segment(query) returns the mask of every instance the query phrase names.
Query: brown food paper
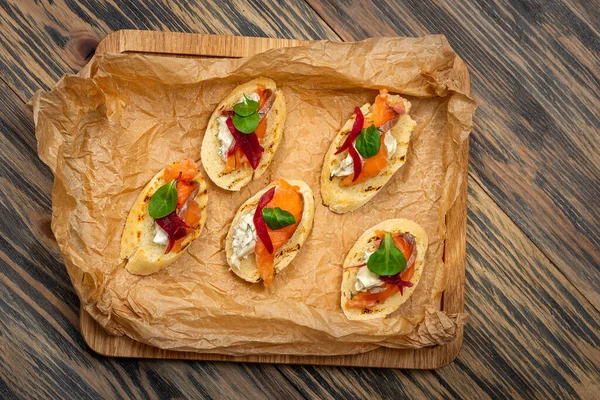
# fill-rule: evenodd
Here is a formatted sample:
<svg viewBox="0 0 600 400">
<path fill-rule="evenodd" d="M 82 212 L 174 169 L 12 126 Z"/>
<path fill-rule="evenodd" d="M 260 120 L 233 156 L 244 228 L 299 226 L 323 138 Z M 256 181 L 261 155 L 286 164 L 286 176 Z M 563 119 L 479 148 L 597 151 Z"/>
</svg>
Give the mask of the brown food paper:
<svg viewBox="0 0 600 400">
<path fill-rule="evenodd" d="M 452 341 L 466 318 L 465 314 L 448 315 L 440 311 L 441 294 L 446 284 L 446 268 L 442 259 L 445 230 L 444 217 L 458 194 L 461 171 L 468 166 L 458 150 L 470 132 L 475 104 L 468 96 L 468 71 L 441 35 L 421 38 L 384 38 L 355 43 L 316 42 L 303 47 L 276 49 L 245 59 L 182 59 L 123 54 L 107 54 L 95 57 L 78 76 L 66 76 L 49 92 L 36 94 L 32 100 L 40 157 L 54 172 L 52 227 L 74 286 L 84 308 L 109 331 L 161 348 L 234 354 L 348 354 L 368 351 L 378 347 L 417 348 Z M 177 262 L 154 275 L 143 277 L 128 274 L 119 258 L 120 237 L 131 205 L 152 176 L 169 163 L 186 156 L 199 160 L 201 143 L 211 112 L 235 86 L 258 76 L 272 77 L 284 91 L 288 112 L 282 144 L 265 175 L 237 193 L 224 191 L 209 181 L 208 221 L 201 236 Z M 373 200 L 355 212 L 337 216 L 321 204 L 319 178 L 323 157 L 337 131 L 350 116 L 354 107 L 373 100 L 379 87 L 403 94 L 413 103 L 411 114 L 418 124 L 411 141 L 406 163 Z M 301 251 L 288 268 L 276 276 L 272 289 L 244 282 L 228 270 L 224 248 L 225 235 L 240 203 L 277 177 L 305 180 L 316 194 L 315 226 Z M 422 279 L 412 297 L 391 318 L 369 321 L 347 321 L 340 307 L 341 262 L 362 231 L 383 220 L 400 217 L 413 219 L 426 229 L 430 243 Z"/>
</svg>

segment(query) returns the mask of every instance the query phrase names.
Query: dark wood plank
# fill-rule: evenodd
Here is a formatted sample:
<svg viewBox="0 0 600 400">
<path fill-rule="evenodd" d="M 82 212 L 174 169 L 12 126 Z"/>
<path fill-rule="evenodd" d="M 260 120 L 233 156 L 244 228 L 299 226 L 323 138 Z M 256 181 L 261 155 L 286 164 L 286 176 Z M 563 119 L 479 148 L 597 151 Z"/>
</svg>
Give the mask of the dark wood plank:
<svg viewBox="0 0 600 400">
<path fill-rule="evenodd" d="M 112 30 L 132 28 L 297 38 L 325 38 L 339 40 L 303 1 L 288 5 L 275 2 L 257 2 L 251 5 L 240 1 L 220 7 L 211 2 L 172 2 L 167 5 L 155 1 L 126 3 L 72 2 L 58 1 L 50 3 L 12 1 L 0 3 L 0 74 L 9 84 L 0 83 L 0 124 L 4 191 L 0 191 L 3 213 L 12 216 L 0 222 L 0 292 L 0 311 L 7 316 L 1 323 L 2 341 L 0 348 L 0 398 L 9 398 L 17 394 L 29 397 L 120 398 L 222 397 L 277 398 L 297 398 L 300 394 L 275 367 L 269 365 L 105 359 L 90 353 L 81 339 L 77 314 L 79 302 L 71 286 L 50 229 L 50 212 L 51 174 L 35 155 L 35 138 L 30 114 L 22 105 L 37 89 L 47 89 L 64 74 L 77 72 L 91 56 L 99 40 Z"/>
<path fill-rule="evenodd" d="M 473 96 L 479 105 L 471 145 L 472 176 L 582 293 L 600 310 L 600 212 L 600 134 L 600 35 L 597 28 L 600 24 L 600 2 L 557 1 L 547 4 L 532 1 L 512 2 L 439 2 L 432 0 L 401 2 L 324 1 L 308 0 L 313 7 L 345 41 L 384 35 L 421 35 L 431 33 L 444 33 L 455 50 L 465 59 L 471 70 Z"/>
<path fill-rule="evenodd" d="M 9 189 L 10 200 L 2 194 L 3 215 L 9 210 L 16 215 L 2 224 L 0 307 L 2 314 L 11 314 L 2 323 L 2 345 L 0 349 L 0 397 L 10 397 L 12 393 L 59 396 L 68 390 L 76 397 L 219 397 L 293 397 L 297 395 L 278 371 L 283 372 L 305 396 L 387 397 L 396 394 L 408 394 L 412 397 L 497 397 L 514 392 L 523 397 L 551 397 L 548 393 L 581 395 L 592 399 L 598 376 L 598 315 L 551 267 L 543 256 L 478 187 L 471 197 L 486 206 L 470 213 L 467 309 L 474 317 L 466 331 L 465 347 L 456 363 L 437 372 L 412 372 L 331 368 L 290 367 L 270 368 L 266 366 L 156 361 L 110 360 L 92 355 L 85 349 L 78 333 L 76 312 L 78 304 L 48 230 L 50 177 L 39 178 L 38 174 L 49 174 L 33 154 L 26 153 L 36 145 L 27 112 L 4 87 L 0 92 L 0 114 L 3 156 L 3 181 Z M 14 1 L 0 4 L 0 64 L 12 88 L 25 100 L 36 88 L 45 88 L 64 73 L 78 70 L 95 41 L 110 30 L 136 27 L 214 33 L 338 39 L 324 23 L 317 20 L 307 7 L 295 2 L 290 7 L 280 4 L 253 4 L 240 7 L 241 16 L 224 14 L 218 7 L 174 4 L 168 10 L 152 1 L 138 4 L 82 2 L 26 3 Z M 515 286 L 506 275 L 497 275 L 511 258 L 497 258 L 498 249 L 526 260 L 524 266 L 536 282 L 538 275 L 554 283 Z M 403 13 L 401 21 L 388 18 L 389 26 L 408 25 L 414 34 L 426 34 L 426 28 L 415 23 L 414 15 Z M 573 12 L 586 18 L 597 9 L 583 4 Z M 487 235 L 500 237 L 502 245 L 487 247 Z M 539 349 L 542 354 L 531 362 L 519 355 L 528 354 Z M 344 23 L 359 31 L 367 27 L 345 19 Z M 580 45 L 576 50 L 584 57 L 589 50 Z M 14 226 L 25 227 L 23 234 L 14 234 Z M 551 289 L 570 296 L 554 298 Z M 28 375 L 38 376 L 41 370 L 42 379 L 22 379 Z M 438 23 L 438 19 L 427 16 L 430 24 Z M 485 229 L 472 225 L 482 220 Z M 487 219 L 497 213 L 501 221 Z M 535 306 L 541 305 L 543 311 L 537 312 Z M 538 302 L 529 305 L 530 297 Z M 555 356 L 560 351 L 565 359 Z"/>
<path fill-rule="evenodd" d="M 340 40 L 337 36 L 310 8 L 304 1 L 285 2 L 267 1 L 257 1 L 250 3 L 241 0 L 222 2 L 181 0 L 166 2 L 156 0 L 100 2 L 92 0 L 74 1 L 60 0 L 48 2 L 11 0 L 0 2 L 0 27 L 0 74 L 7 83 L 23 100 L 27 100 L 37 90 L 50 88 L 64 73 L 76 73 L 91 57 L 99 41 L 110 32 L 121 29 L 136 29 L 255 36 L 278 37 L 294 39 L 321 39 Z"/>
<path fill-rule="evenodd" d="M 196 397 L 200 395 L 212 398 L 222 395 L 235 397 L 241 393 L 253 398 L 300 398 L 299 393 L 273 365 L 236 365 L 228 363 L 190 363 L 175 361 L 118 360 L 96 356 L 88 350 L 79 333 L 79 302 L 68 277 L 50 229 L 52 175 L 47 167 L 39 160 L 35 151 L 34 130 L 30 112 L 21 100 L 0 80 L 0 132 L 1 162 L 0 209 L 3 217 L 0 221 L 0 316 L 0 398 L 8 398 L 15 394 L 31 398 L 59 398 L 69 393 L 72 398 L 135 398 Z"/>
<path fill-rule="evenodd" d="M 488 398 L 593 398 L 600 393 L 600 313 L 567 282 L 563 285 L 561 275 L 545 256 L 501 210 L 472 178 L 470 182 L 469 201 L 467 275 L 466 310 L 472 317 L 465 328 L 463 349 L 456 361 L 448 366 L 434 372 L 416 371 L 346 369 L 342 373 L 336 368 L 287 366 L 282 369 L 306 397 L 371 398 Z"/>
</svg>

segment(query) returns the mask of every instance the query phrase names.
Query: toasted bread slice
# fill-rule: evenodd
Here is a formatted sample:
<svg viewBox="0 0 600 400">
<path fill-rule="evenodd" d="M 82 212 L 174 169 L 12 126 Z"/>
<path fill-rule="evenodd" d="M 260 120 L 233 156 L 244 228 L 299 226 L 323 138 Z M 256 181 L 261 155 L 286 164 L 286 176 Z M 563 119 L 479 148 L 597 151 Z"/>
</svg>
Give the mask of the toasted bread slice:
<svg viewBox="0 0 600 400">
<path fill-rule="evenodd" d="M 402 219 L 390 219 L 376 225 L 364 232 L 350 250 L 344 262 L 343 278 L 341 288 L 341 306 L 346 317 L 351 320 L 364 320 L 384 318 L 396 310 L 411 296 L 420 280 L 423 271 L 425 255 L 428 247 L 428 235 L 422 227 L 413 221 Z M 404 287 L 403 294 L 395 293 L 384 302 L 370 309 L 346 308 L 346 302 L 356 293 L 355 284 L 359 268 L 347 268 L 355 265 L 359 265 L 364 262 L 364 255 L 366 251 L 375 252 L 377 238 L 376 231 L 385 231 L 393 234 L 402 233 L 409 233 L 415 237 L 417 254 L 414 266 L 415 270 L 414 274 L 410 281 L 413 285 L 412 287 Z"/>
<path fill-rule="evenodd" d="M 275 254 L 274 263 L 275 273 L 278 273 L 289 265 L 304 243 L 309 234 L 313 224 L 314 210 L 314 198 L 313 193 L 309 186 L 303 181 L 299 180 L 286 180 L 290 185 L 299 187 L 303 200 L 303 208 L 301 220 L 292 236 L 285 245 L 280 248 Z M 227 261 L 232 271 L 241 278 L 252 283 L 258 283 L 261 279 L 259 272 L 256 266 L 255 257 L 253 253 L 247 257 L 241 259 L 238 266 L 232 261 L 233 253 L 233 239 L 235 228 L 239 223 L 241 218 L 248 213 L 254 214 L 260 197 L 276 184 L 273 182 L 250 198 L 244 203 L 240 207 L 233 220 L 227 235 L 225 244 Z"/>
<path fill-rule="evenodd" d="M 204 168 L 211 180 L 221 188 L 232 191 L 238 191 L 253 180 L 261 176 L 270 164 L 282 139 L 286 113 L 286 108 L 283 91 L 277 88 L 273 80 L 266 78 L 257 78 L 235 88 L 217 107 L 210 118 L 203 141 L 201 151 L 201 157 Z M 265 134 L 261 141 L 264 150 L 259 164 L 255 171 L 249 166 L 244 166 L 230 172 L 224 172 L 226 162 L 219 154 L 220 142 L 218 138 L 219 128 L 218 118 L 224 110 L 230 110 L 238 103 L 240 98 L 256 91 L 258 85 L 264 85 L 266 89 L 270 89 L 275 93 L 276 97 L 272 106 L 267 115 L 267 126 Z"/>
<path fill-rule="evenodd" d="M 379 192 L 399 168 L 404 164 L 412 132 L 416 126 L 416 122 L 409 116 L 410 103 L 404 98 L 406 112 L 390 131 L 397 143 L 396 151 L 388 160 L 388 164 L 378 175 L 359 183 L 349 186 L 342 186 L 341 181 L 344 177 L 332 176 L 334 170 L 347 155 L 346 151 L 335 156 L 335 152 L 341 147 L 351 129 L 356 118 L 354 114 L 345 124 L 333 140 L 324 158 L 321 176 L 321 194 L 323 205 L 328 206 L 331 211 L 341 214 L 355 210 L 365 204 Z M 371 113 L 371 103 L 366 103 L 360 109 L 367 119 Z"/>
<path fill-rule="evenodd" d="M 126 261 L 126 269 L 131 273 L 141 275 L 148 275 L 165 268 L 179 258 L 187 248 L 201 233 L 207 218 L 206 210 L 208 201 L 206 182 L 200 172 L 191 180 L 200 186 L 195 200 L 201 210 L 201 218 L 198 226 L 183 239 L 179 251 L 174 249 L 165 255 L 166 246 L 154 243 L 153 239 L 155 235 L 155 223 L 148 210 L 149 201 L 156 190 L 166 183 L 164 179 L 164 169 L 155 175 L 142 191 L 134 203 L 126 221 L 121 242 L 120 257 Z"/>
</svg>

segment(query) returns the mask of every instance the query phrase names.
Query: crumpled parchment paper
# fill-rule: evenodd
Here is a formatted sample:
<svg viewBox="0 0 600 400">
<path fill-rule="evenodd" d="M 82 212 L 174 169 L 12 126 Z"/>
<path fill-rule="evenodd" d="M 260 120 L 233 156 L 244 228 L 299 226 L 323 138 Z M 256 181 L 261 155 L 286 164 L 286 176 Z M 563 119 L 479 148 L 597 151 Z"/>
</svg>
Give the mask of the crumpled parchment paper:
<svg viewBox="0 0 600 400">
<path fill-rule="evenodd" d="M 466 314 L 448 315 L 440 311 L 441 295 L 446 284 L 446 267 L 443 262 L 444 216 L 458 195 L 460 171 L 468 167 L 459 150 L 471 129 L 475 103 L 468 97 L 469 79 L 466 67 L 441 35 L 418 38 L 383 38 L 354 43 L 315 42 L 307 46 L 272 50 L 244 59 L 184 59 L 124 54 L 108 54 L 94 57 L 78 76 L 64 76 L 50 92 L 38 92 L 32 100 L 40 158 L 54 171 L 52 227 L 73 284 L 84 308 L 107 330 L 161 348 L 232 354 L 353 354 L 380 347 L 415 348 L 450 342 L 466 319 Z M 208 119 L 217 104 L 238 84 L 260 76 L 273 78 L 284 92 L 288 111 L 283 141 L 267 173 L 238 193 L 224 191 L 209 181 L 208 221 L 201 236 L 176 263 L 153 275 L 142 277 L 128 274 L 119 258 L 120 237 L 131 205 L 150 178 L 167 164 L 183 157 L 200 158 L 200 148 Z M 405 164 L 374 199 L 355 212 L 337 216 L 321 204 L 319 178 L 324 155 L 333 137 L 357 105 L 373 101 L 380 87 L 403 94 L 413 103 L 411 114 L 417 122 Z M 315 193 L 316 206 L 313 230 L 301 251 L 288 268 L 276 277 L 270 292 L 260 284 L 245 283 L 228 270 L 224 248 L 225 235 L 240 203 L 277 177 L 305 180 Z M 369 321 L 347 321 L 340 307 L 341 266 L 348 250 L 363 231 L 382 220 L 400 217 L 413 219 L 426 229 L 430 243 L 423 276 L 411 299 L 388 319 Z"/>
</svg>

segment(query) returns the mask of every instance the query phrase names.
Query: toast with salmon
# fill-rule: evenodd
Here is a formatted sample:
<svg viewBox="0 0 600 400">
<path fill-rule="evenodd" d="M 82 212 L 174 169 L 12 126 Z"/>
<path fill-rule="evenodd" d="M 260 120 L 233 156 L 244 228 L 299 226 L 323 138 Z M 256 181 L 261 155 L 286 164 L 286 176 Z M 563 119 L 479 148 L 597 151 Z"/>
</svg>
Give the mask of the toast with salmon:
<svg viewBox="0 0 600 400">
<path fill-rule="evenodd" d="M 312 228 L 314 213 L 314 199 L 312 191 L 304 181 L 278 179 L 270 184 L 243 203 L 235 215 L 226 238 L 226 256 L 230 269 L 241 278 L 249 282 L 256 283 L 262 280 L 266 287 L 270 286 L 275 275 L 288 266 L 302 247 Z"/>
<path fill-rule="evenodd" d="M 221 188 L 232 191 L 238 191 L 251 181 L 261 176 L 270 164 L 282 139 L 286 113 L 286 107 L 283 92 L 271 78 L 257 78 L 235 88 L 217 107 L 210 118 L 202 144 L 201 155 L 203 165 L 210 179 Z"/>
<path fill-rule="evenodd" d="M 365 204 L 379 192 L 398 169 L 404 165 L 412 132 L 417 124 L 409 115 L 411 103 L 398 95 L 390 94 L 384 88 L 377 96 L 373 105 L 367 103 L 360 107 L 356 107 L 353 115 L 343 126 L 333 140 L 324 158 L 321 176 L 321 193 L 323 204 L 333 212 L 341 214 L 355 210 Z"/>
<path fill-rule="evenodd" d="M 133 204 L 126 221 L 121 240 L 120 256 L 125 262 L 125 267 L 131 274 L 148 275 L 165 268 L 178 259 L 189 246 L 201 233 L 207 218 L 206 210 L 208 202 L 206 183 L 203 177 L 198 171 L 196 163 L 190 159 L 184 159 L 169 165 L 155 175 L 142 191 Z"/>
<path fill-rule="evenodd" d="M 343 266 L 343 277 L 341 287 L 341 308 L 349 320 L 364 320 L 384 318 L 395 311 L 408 300 L 418 285 L 423 272 L 425 255 L 428 247 L 428 236 L 424 229 L 415 222 L 404 219 L 392 219 L 377 224 L 363 233 L 346 256 Z"/>
</svg>

